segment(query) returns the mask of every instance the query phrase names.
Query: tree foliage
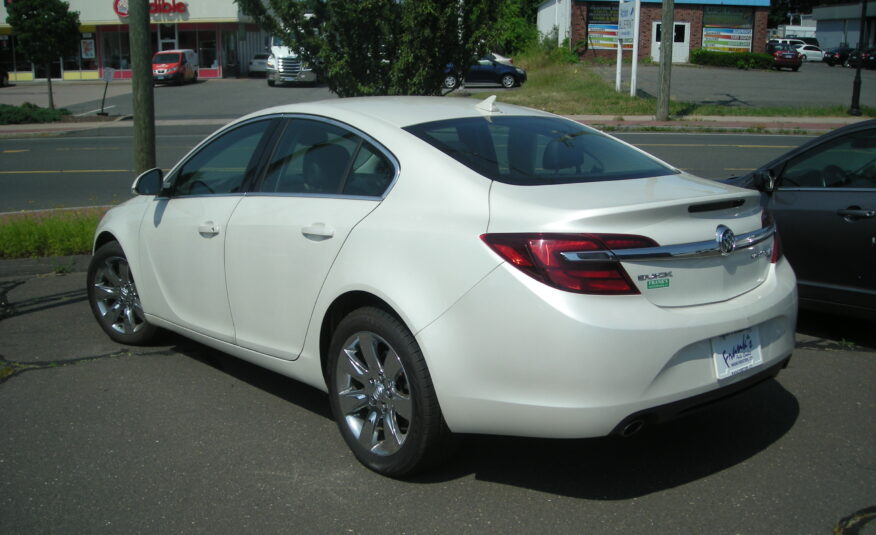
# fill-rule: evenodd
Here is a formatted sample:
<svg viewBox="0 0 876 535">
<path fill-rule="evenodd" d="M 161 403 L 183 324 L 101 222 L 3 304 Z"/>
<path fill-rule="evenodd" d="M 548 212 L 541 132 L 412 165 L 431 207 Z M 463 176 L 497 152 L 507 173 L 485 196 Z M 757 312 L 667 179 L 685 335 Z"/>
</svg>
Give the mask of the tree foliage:
<svg viewBox="0 0 876 535">
<path fill-rule="evenodd" d="M 243 12 L 251 16 L 268 31 L 295 45 L 304 59 L 310 63 L 332 91 L 342 97 L 372 95 L 439 95 L 446 65 L 467 66 L 496 42 L 497 28 L 496 21 L 502 2 L 498 0 L 320 0 L 301 1 L 281 0 L 235 0 Z"/>
<path fill-rule="evenodd" d="M 54 104 L 51 83 L 50 64 L 62 56 L 71 56 L 77 53 L 79 38 L 79 21 L 78 12 L 70 12 L 68 3 L 61 0 L 16 0 L 7 6 L 7 22 L 11 27 L 17 38 L 17 49 L 34 64 L 47 66 L 49 106 L 53 110 Z"/>
<path fill-rule="evenodd" d="M 70 12 L 68 3 L 61 0 L 16 0 L 8 5 L 7 23 L 12 27 L 17 39 L 17 50 L 34 63 L 42 65 L 50 63 L 62 56 L 71 56 L 77 53 L 79 38 L 79 21 L 78 12 Z"/>
</svg>

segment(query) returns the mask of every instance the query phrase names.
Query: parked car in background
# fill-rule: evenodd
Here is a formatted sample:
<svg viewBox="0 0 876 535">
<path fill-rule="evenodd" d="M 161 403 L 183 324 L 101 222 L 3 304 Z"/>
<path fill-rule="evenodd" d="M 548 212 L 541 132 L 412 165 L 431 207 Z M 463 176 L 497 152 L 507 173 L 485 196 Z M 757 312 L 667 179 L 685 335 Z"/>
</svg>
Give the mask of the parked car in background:
<svg viewBox="0 0 876 535">
<path fill-rule="evenodd" d="M 192 49 L 182 49 L 178 50 L 169 50 L 158 52 L 152 57 L 152 63 L 153 83 L 172 83 L 176 84 L 191 83 L 196 83 L 198 76 L 198 65 L 197 54 Z"/>
<path fill-rule="evenodd" d="M 782 247 L 797 276 L 801 306 L 836 313 L 876 318 L 876 201 L 876 120 L 870 120 L 838 129 L 813 140 L 768 163 L 750 174 L 729 180 L 731 184 L 757 188 L 763 192 L 763 203 L 776 220 L 781 237 Z"/>
<path fill-rule="evenodd" d="M 8 72 L 4 69 L 0 69 L 0 87 L 5 87 L 9 85 L 9 77 Z"/>
<path fill-rule="evenodd" d="M 844 46 L 824 50 L 822 61 L 826 63 L 830 66 L 840 65 L 844 65 L 848 58 L 848 56 L 852 49 Z"/>
<path fill-rule="evenodd" d="M 798 71 L 803 62 L 803 55 L 799 53 L 793 45 L 785 43 L 770 43 L 767 47 L 767 52 L 773 56 L 773 68 L 777 70 L 784 68 L 789 68 L 794 71 Z"/>
<path fill-rule="evenodd" d="M 267 71 L 266 64 L 268 59 L 271 55 L 264 53 L 260 53 L 262 54 L 257 54 L 250 60 L 248 68 L 249 76 L 265 76 Z"/>
<path fill-rule="evenodd" d="M 531 109 L 496 103 L 494 96 L 482 101 L 437 97 L 344 98 L 282 106 L 256 112 L 227 125 L 198 145 L 166 174 L 156 168 L 137 177 L 134 198 L 110 209 L 97 228 L 87 280 L 90 307 L 100 326 L 114 341 L 147 344 L 159 326 L 326 391 L 340 434 L 360 463 L 382 474 L 399 477 L 429 467 L 453 451 L 453 432 L 561 438 L 627 435 L 740 392 L 777 374 L 788 362 L 795 345 L 796 281 L 757 192 L 689 175 L 628 144 L 572 120 Z M 280 455 L 300 455 L 292 446 Z"/>
<path fill-rule="evenodd" d="M 523 69 L 501 63 L 485 56 L 469 68 L 464 77 L 464 84 L 469 85 L 500 85 L 506 88 L 511 88 L 522 85 L 527 80 L 527 74 Z M 445 71 L 445 76 L 443 84 L 446 89 L 455 89 L 460 83 L 460 74 L 456 72 L 452 65 L 448 65 Z"/>
<path fill-rule="evenodd" d="M 811 37 L 796 37 L 796 38 L 801 40 L 805 43 L 809 45 L 812 45 L 820 48 L 821 46 L 817 38 Z"/>
<path fill-rule="evenodd" d="M 485 55 L 483 59 L 487 59 L 501 63 L 507 65 L 513 65 L 513 59 L 506 57 L 494 52 L 492 52 Z"/>
<path fill-rule="evenodd" d="M 777 38 L 775 39 L 771 39 L 768 41 L 768 45 L 786 44 L 794 47 L 801 46 L 807 44 L 806 42 L 801 39 L 797 38 Z"/>
<path fill-rule="evenodd" d="M 798 45 L 796 48 L 797 52 L 803 55 L 804 61 L 822 61 L 823 57 L 823 51 L 816 46 L 807 44 L 805 45 Z"/>
<path fill-rule="evenodd" d="M 876 48 L 870 48 L 862 50 L 856 48 L 850 52 L 847 59 L 844 64 L 845 67 L 856 68 L 860 65 L 863 68 L 876 68 Z"/>
</svg>

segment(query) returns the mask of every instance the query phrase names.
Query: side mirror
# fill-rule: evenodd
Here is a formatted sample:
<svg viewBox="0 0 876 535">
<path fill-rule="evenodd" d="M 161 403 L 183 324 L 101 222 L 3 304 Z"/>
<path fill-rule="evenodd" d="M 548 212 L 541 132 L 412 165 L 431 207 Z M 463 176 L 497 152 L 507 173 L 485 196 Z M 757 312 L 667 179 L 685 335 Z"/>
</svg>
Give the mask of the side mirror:
<svg viewBox="0 0 876 535">
<path fill-rule="evenodd" d="M 753 185 L 759 190 L 768 193 L 774 192 L 776 188 L 776 178 L 772 170 L 768 170 L 764 171 L 758 171 L 753 174 Z"/>
<path fill-rule="evenodd" d="M 137 195 L 157 195 L 162 192 L 163 178 L 163 173 L 161 169 L 157 168 L 153 168 L 144 172 L 136 178 L 132 186 L 132 192 Z"/>
</svg>

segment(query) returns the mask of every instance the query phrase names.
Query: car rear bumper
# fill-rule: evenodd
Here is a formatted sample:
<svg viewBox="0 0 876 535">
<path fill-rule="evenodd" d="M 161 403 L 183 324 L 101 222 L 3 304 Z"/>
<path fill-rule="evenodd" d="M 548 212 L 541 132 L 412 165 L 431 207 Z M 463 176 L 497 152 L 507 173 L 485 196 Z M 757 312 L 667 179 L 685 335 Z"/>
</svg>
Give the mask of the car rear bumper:
<svg viewBox="0 0 876 535">
<path fill-rule="evenodd" d="M 702 397 L 721 396 L 755 377 L 770 377 L 784 364 L 793 350 L 797 305 L 796 280 L 788 263 L 784 259 L 772 267 L 767 280 L 753 290 L 724 302 L 688 307 L 657 307 L 641 296 L 584 296 L 552 289 L 505 265 L 498 267 L 436 321 L 416 334 L 429 366 L 445 419 L 452 431 L 560 438 L 579 438 L 609 435 L 636 419 L 663 420 L 701 402 Z M 763 363 L 724 380 L 717 379 L 711 339 L 751 327 L 759 333 Z"/>
</svg>

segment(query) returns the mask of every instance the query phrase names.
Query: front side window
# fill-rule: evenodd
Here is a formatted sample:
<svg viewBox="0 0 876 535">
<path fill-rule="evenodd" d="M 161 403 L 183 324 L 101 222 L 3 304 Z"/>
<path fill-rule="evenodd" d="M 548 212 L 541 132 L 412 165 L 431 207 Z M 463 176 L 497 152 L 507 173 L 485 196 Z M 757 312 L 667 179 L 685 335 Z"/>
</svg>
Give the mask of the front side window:
<svg viewBox="0 0 876 535">
<path fill-rule="evenodd" d="M 780 188 L 876 188 L 876 130 L 866 130 L 847 135 L 827 142 L 794 158 L 788 162 L 780 178 Z"/>
<path fill-rule="evenodd" d="M 305 119 L 292 119 L 281 136 L 270 160 L 265 178 L 257 189 L 265 193 L 374 196 L 381 196 L 394 178 L 394 168 L 385 155 L 360 136 L 339 126 L 325 122 Z"/>
<path fill-rule="evenodd" d="M 404 129 L 487 178 L 514 185 L 546 185 L 628 179 L 675 174 L 679 171 L 664 165 L 643 153 L 621 143 L 606 135 L 573 122 L 551 117 L 514 116 L 454 119 L 414 125 Z"/>
<path fill-rule="evenodd" d="M 174 195 L 196 195 L 238 193 L 242 191 L 244 182 L 254 172 L 256 165 L 254 155 L 271 121 L 263 120 L 243 125 L 223 134 L 210 142 L 184 164 L 180 170 L 174 183 Z"/>
</svg>

